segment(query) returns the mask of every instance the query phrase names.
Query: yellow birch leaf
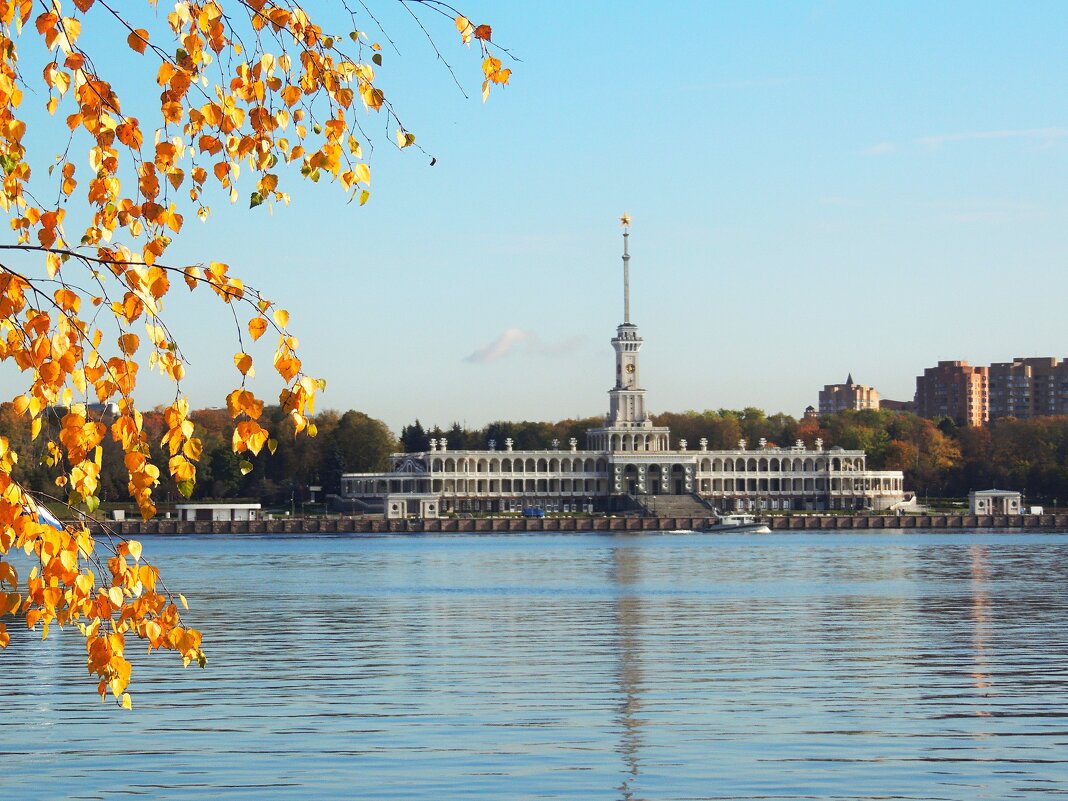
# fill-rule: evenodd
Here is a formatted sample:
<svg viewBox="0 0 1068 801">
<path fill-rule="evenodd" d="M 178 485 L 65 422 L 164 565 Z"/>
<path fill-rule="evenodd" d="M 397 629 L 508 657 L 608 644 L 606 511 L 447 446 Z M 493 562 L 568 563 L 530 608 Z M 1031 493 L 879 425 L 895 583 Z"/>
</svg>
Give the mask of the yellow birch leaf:
<svg viewBox="0 0 1068 801">
<path fill-rule="evenodd" d="M 183 594 L 179 593 L 178 596 L 179 600 L 182 605 L 184 609 L 188 610 L 189 608 L 188 602 Z"/>
<path fill-rule="evenodd" d="M 127 543 L 129 553 L 135 561 L 139 561 L 142 551 L 142 545 L 139 541 L 129 540 Z"/>
<path fill-rule="evenodd" d="M 289 318 L 289 312 L 283 309 L 277 309 L 273 314 L 274 321 L 279 327 L 284 329 L 287 326 Z"/>
<path fill-rule="evenodd" d="M 128 710 L 132 709 L 132 704 L 131 697 L 129 693 L 123 693 L 122 697 L 121 704 L 123 708 Z"/>
<path fill-rule="evenodd" d="M 254 341 L 259 339 L 266 331 L 268 327 L 268 321 L 262 317 L 258 317 L 249 320 L 248 327 L 249 332 Z"/>
</svg>

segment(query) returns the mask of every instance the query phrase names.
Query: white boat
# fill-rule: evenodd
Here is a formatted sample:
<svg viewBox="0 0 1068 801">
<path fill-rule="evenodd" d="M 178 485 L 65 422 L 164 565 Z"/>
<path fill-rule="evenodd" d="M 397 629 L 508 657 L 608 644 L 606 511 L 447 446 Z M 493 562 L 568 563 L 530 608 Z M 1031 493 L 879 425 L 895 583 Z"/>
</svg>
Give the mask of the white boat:
<svg viewBox="0 0 1068 801">
<path fill-rule="evenodd" d="M 703 529 L 706 532 L 752 533 L 761 534 L 771 533 L 770 527 L 763 523 L 759 523 L 753 515 L 741 514 L 730 514 L 720 516 L 716 523 Z"/>
</svg>

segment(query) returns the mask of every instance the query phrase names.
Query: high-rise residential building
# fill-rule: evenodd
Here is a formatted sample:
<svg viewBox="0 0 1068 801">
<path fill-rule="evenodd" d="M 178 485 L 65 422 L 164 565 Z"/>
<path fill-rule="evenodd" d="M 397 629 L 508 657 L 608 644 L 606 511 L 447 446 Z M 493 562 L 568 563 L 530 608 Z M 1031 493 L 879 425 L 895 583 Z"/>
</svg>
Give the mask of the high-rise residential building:
<svg viewBox="0 0 1068 801">
<path fill-rule="evenodd" d="M 880 394 L 872 387 L 856 384 L 850 372 L 844 384 L 825 385 L 819 393 L 819 414 L 823 416 L 847 410 L 880 409 Z"/>
<path fill-rule="evenodd" d="M 988 420 L 988 367 L 972 366 L 966 361 L 939 361 L 936 367 L 924 369 L 924 374 L 916 378 L 915 410 L 918 415 L 926 418 L 949 417 L 962 425 L 981 426 Z"/>
<path fill-rule="evenodd" d="M 1014 358 L 1012 362 L 994 363 L 989 367 L 989 419 L 1012 417 L 1020 419 L 1051 415 L 1068 414 L 1068 360 L 1060 361 L 1052 356 L 1031 358 Z"/>
</svg>

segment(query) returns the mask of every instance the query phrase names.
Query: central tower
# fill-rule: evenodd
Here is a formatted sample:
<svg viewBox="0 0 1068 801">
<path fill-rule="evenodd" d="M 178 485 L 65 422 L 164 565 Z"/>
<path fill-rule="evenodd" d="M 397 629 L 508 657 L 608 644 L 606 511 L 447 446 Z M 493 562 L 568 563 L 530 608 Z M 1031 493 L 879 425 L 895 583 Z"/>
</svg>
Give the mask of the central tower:
<svg viewBox="0 0 1068 801">
<path fill-rule="evenodd" d="M 588 445 L 591 449 L 607 451 L 664 451 L 669 449 L 669 430 L 665 427 L 654 427 L 645 407 L 645 392 L 640 383 L 640 350 L 644 340 L 639 336 L 637 326 L 630 320 L 629 251 L 629 216 L 625 213 L 621 218 L 623 229 L 623 321 L 617 328 L 616 335 L 611 341 L 615 354 L 615 384 L 609 391 L 609 409 L 604 427 L 587 431 Z"/>
<path fill-rule="evenodd" d="M 615 386 L 609 391 L 610 405 L 606 423 L 611 426 L 646 422 L 645 401 L 645 392 L 640 383 L 640 352 L 642 341 L 637 328 L 630 320 L 629 253 L 629 216 L 625 213 L 621 219 L 623 226 L 623 286 L 624 308 L 623 322 L 618 326 L 616 335 L 611 341 L 615 354 Z"/>
</svg>

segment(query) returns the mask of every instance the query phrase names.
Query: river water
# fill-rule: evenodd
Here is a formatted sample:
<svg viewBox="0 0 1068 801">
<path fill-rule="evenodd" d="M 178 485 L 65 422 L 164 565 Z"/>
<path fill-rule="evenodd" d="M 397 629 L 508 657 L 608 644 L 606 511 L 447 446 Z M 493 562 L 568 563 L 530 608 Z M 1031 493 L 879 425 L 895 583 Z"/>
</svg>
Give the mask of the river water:
<svg viewBox="0 0 1068 801">
<path fill-rule="evenodd" d="M 183 669 L 170 653 L 136 657 L 132 713 L 99 703 L 76 632 L 53 632 L 47 641 L 21 630 L 0 658 L 0 799 L 554 799 L 666 801 L 670 799 L 1068 799 L 1068 535 L 1005 533 L 806 533 L 769 535 L 565 534 L 144 538 L 144 551 L 191 601 L 190 622 L 204 630 L 209 667 Z"/>
</svg>

